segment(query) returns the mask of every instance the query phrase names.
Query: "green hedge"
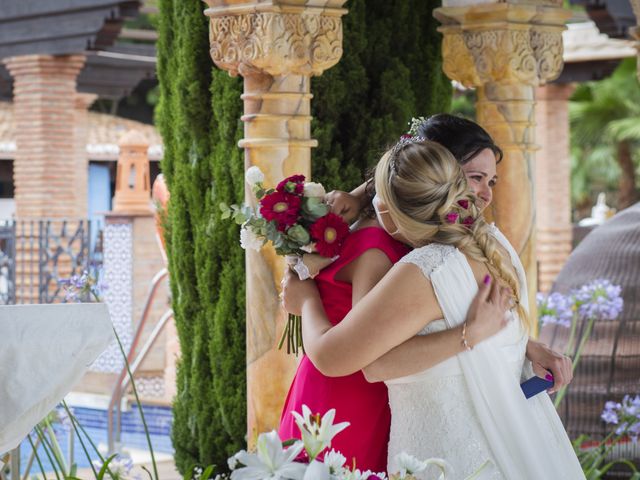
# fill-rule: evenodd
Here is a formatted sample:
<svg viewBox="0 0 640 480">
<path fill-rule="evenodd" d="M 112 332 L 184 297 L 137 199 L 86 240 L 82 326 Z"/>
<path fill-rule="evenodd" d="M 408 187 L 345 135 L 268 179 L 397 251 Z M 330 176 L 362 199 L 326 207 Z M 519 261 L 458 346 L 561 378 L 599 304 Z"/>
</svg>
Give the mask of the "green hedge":
<svg viewBox="0 0 640 480">
<path fill-rule="evenodd" d="M 219 202 L 234 203 L 243 199 L 243 154 L 236 146 L 243 133 L 240 120 L 242 82 L 213 67 L 208 52 L 208 23 L 201 0 L 159 0 L 158 76 L 160 81 L 160 99 L 155 118 L 162 135 L 165 150 L 162 168 L 171 192 L 167 237 L 173 306 L 182 353 L 177 372 L 177 395 L 174 402 L 173 440 L 176 464 L 182 473 L 195 464 L 226 466 L 226 457 L 244 446 L 246 426 L 245 329 L 245 298 L 244 257 L 238 243 L 238 228 L 230 222 L 220 221 Z M 410 117 L 448 110 L 452 88 L 441 73 L 440 44 L 431 12 L 437 3 L 418 0 L 352 0 L 347 3 L 350 12 L 344 19 L 344 55 L 341 63 L 313 81 L 313 135 L 321 144 L 313 153 L 313 176 L 330 188 L 350 189 L 361 181 L 363 170 L 377 160 L 380 149 L 403 133 Z"/>
</svg>

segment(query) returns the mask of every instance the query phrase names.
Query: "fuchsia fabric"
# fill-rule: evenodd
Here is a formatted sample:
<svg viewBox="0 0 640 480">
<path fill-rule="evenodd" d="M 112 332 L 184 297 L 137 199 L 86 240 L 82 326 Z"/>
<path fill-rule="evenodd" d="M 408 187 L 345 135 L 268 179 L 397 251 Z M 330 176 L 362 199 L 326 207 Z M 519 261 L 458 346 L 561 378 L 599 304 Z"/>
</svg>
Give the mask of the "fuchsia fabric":
<svg viewBox="0 0 640 480">
<path fill-rule="evenodd" d="M 280 421 L 279 434 L 281 439 L 300 438 L 300 432 L 290 411 L 301 412 L 303 403 L 307 405 L 313 413 L 323 414 L 331 408 L 337 409 L 334 423 L 348 421 L 351 425 L 336 436 L 330 447 L 340 452 L 347 458 L 347 465 L 352 466 L 354 457 L 357 469 L 386 472 L 387 450 L 390 422 L 387 388 L 383 382 L 368 383 L 361 371 L 345 377 L 326 377 L 316 369 L 306 354 L 301 360 L 287 397 Z M 389 236 L 382 228 L 368 227 L 352 232 L 346 240 L 339 258 L 315 278 L 327 316 L 334 326 L 345 317 L 352 307 L 352 285 L 336 280 L 335 276 L 344 267 L 369 249 L 379 249 L 387 255 L 391 262 L 395 263 L 410 250 Z"/>
</svg>

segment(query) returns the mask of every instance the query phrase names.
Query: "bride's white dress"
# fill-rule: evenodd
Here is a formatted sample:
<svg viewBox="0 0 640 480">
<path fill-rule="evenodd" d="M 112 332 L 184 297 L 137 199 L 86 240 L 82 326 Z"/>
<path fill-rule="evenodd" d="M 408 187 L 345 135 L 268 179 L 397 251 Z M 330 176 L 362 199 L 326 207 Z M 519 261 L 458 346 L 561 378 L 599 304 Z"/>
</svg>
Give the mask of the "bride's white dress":
<svg viewBox="0 0 640 480">
<path fill-rule="evenodd" d="M 521 378 L 534 375 L 525 354 L 528 335 L 516 315 L 510 311 L 511 318 L 507 327 L 495 336 L 479 344 L 471 351 L 462 353 L 420 373 L 387 381 L 392 418 L 389 445 L 389 472 L 399 471 L 393 460 L 398 453 L 404 451 L 420 459 L 438 457 L 447 460 L 455 470 L 447 479 L 464 479 L 489 459 L 495 466 L 488 478 L 514 480 L 560 479 L 564 480 L 583 479 L 584 475 L 562 424 L 547 394 L 543 393 L 526 400 L 520 388 Z M 465 256 L 454 247 L 437 244 L 433 244 L 411 251 L 400 262 L 415 264 L 432 283 L 445 318 L 431 323 L 419 334 L 427 334 L 455 326 L 463 322 L 470 304 L 477 291 L 477 284 Z M 520 277 L 522 291 L 526 292 L 524 273 L 514 250 L 501 233 L 494 228 L 492 233 L 509 252 Z M 434 470 L 426 470 L 418 479 L 436 478 Z"/>
</svg>

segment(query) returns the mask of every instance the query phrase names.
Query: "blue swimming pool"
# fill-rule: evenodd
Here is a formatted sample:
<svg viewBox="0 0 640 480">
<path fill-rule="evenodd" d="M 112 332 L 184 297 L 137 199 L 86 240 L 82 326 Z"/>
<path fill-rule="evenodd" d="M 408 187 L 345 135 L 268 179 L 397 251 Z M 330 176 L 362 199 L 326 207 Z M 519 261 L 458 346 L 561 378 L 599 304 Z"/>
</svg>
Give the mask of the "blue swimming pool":
<svg viewBox="0 0 640 480">
<path fill-rule="evenodd" d="M 170 438 L 172 422 L 172 415 L 171 408 L 167 407 L 146 405 L 143 409 L 154 452 L 174 454 Z M 73 413 L 96 446 L 106 446 L 108 441 L 107 426 L 107 414 L 106 410 L 86 408 L 73 408 Z M 124 449 L 148 450 L 147 442 L 138 408 L 134 405 L 130 411 L 123 412 L 121 442 Z M 54 423 L 54 430 L 65 459 L 68 455 L 69 445 L 69 425 Z M 82 448 L 80 441 L 74 433 L 74 459 L 79 468 L 89 467 L 90 463 Z M 21 467 L 24 472 L 32 452 L 32 447 L 26 438 L 21 445 Z M 50 471 L 51 467 L 43 448 L 39 446 L 38 455 L 46 472 Z M 83 436 L 84 442 L 90 453 L 91 461 L 100 459 L 88 442 Z M 39 466 L 35 461 L 31 469 L 32 474 L 39 473 Z"/>
</svg>

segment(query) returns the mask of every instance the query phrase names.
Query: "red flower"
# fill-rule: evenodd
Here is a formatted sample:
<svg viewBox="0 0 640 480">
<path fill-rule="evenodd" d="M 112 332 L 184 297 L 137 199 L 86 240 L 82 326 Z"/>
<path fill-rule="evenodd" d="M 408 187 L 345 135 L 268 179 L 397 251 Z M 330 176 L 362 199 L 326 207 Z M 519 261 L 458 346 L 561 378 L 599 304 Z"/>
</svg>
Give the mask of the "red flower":
<svg viewBox="0 0 640 480">
<path fill-rule="evenodd" d="M 339 253 L 343 243 L 349 232 L 349 228 L 346 222 L 339 216 L 333 213 L 329 213 L 316 221 L 310 228 L 311 237 L 316 241 L 316 248 L 319 254 L 325 257 L 333 257 Z"/>
<path fill-rule="evenodd" d="M 401 140 L 408 140 L 413 138 L 412 135 L 408 134 L 404 134 L 400 136 Z"/>
<path fill-rule="evenodd" d="M 469 208 L 469 201 L 465 199 L 461 200 L 460 200 L 457 202 L 459 206 L 460 206 L 465 210 Z"/>
<path fill-rule="evenodd" d="M 279 183 L 276 188 L 277 191 L 283 193 L 287 193 L 302 194 L 304 190 L 305 175 L 293 175 L 287 178 L 286 178 Z"/>
<path fill-rule="evenodd" d="M 260 213 L 267 221 L 276 220 L 278 230 L 283 231 L 290 226 L 296 223 L 299 215 L 300 206 L 301 202 L 301 198 L 295 195 L 276 191 L 264 197 L 260 202 Z"/>
<path fill-rule="evenodd" d="M 475 220 L 476 219 L 471 216 L 467 216 L 469 217 L 464 218 L 462 222 L 463 225 L 469 228 L 474 224 Z"/>
<path fill-rule="evenodd" d="M 447 222 L 448 223 L 452 224 L 457 222 L 459 215 L 459 214 L 455 212 L 451 212 L 447 214 L 446 214 L 445 218 Z"/>
</svg>

